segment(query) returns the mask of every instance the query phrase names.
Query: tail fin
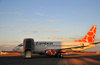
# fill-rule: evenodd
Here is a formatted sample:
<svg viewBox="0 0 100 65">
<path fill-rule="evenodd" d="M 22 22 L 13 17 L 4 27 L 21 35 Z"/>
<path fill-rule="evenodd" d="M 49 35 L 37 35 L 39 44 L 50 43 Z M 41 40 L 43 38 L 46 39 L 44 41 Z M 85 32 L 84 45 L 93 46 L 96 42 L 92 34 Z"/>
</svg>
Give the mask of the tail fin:
<svg viewBox="0 0 100 65">
<path fill-rule="evenodd" d="M 97 27 L 96 25 L 93 25 L 89 32 L 87 34 L 83 39 L 75 41 L 76 42 L 84 42 L 93 43 L 95 38 L 96 31 Z"/>
</svg>

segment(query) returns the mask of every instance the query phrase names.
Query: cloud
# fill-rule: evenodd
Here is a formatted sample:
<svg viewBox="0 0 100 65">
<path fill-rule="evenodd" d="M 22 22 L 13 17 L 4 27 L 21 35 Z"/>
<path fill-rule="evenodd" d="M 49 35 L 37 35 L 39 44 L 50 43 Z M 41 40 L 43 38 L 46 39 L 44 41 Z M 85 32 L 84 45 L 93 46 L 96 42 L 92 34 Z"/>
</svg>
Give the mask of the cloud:
<svg viewBox="0 0 100 65">
<path fill-rule="evenodd" d="M 20 22 L 31 23 L 36 22 L 34 23 L 39 22 L 37 23 L 41 22 L 41 20 L 34 18 L 30 19 L 32 18 L 16 18 L 16 21 L 20 23 Z"/>
<path fill-rule="evenodd" d="M 15 26 L 11 25 L 12 26 L 8 25 L 4 26 L 5 25 L 1 26 L 0 25 L 0 29 L 7 29 L 11 31 L 15 31 L 18 27 L 19 29 L 19 26 Z"/>
<path fill-rule="evenodd" d="M 60 30 L 52 26 L 46 25 L 42 25 L 44 26 L 39 26 L 40 30 L 41 28 L 43 32 L 52 33 L 62 32 Z"/>
<path fill-rule="evenodd" d="M 10 12 L 7 14 L 12 14 L 21 15 L 23 13 L 19 12 Z"/>
<path fill-rule="evenodd" d="M 85 36 L 75 36 L 73 37 L 69 37 L 69 39 L 73 41 L 80 40 Z"/>
<path fill-rule="evenodd" d="M 38 33 L 38 31 L 33 31 L 35 30 L 31 31 L 31 33 Z"/>
<path fill-rule="evenodd" d="M 17 40 L 11 41 L 3 40 L 5 41 L 0 41 L 0 45 L 6 45 L 4 44 L 15 45 L 16 43 L 20 43 L 22 42 Z"/>
<path fill-rule="evenodd" d="M 53 30 L 48 29 L 50 30 L 46 30 L 45 32 L 52 33 L 57 33 L 62 31 L 51 29 Z"/>
<path fill-rule="evenodd" d="M 42 16 L 46 16 L 44 13 L 36 12 L 35 15 Z"/>
<path fill-rule="evenodd" d="M 16 45 L 11 45 L 8 44 L 4 45 L 0 45 L 0 50 L 5 51 L 12 51 L 13 49 Z"/>
<path fill-rule="evenodd" d="M 20 12 L 16 11 L 17 12 L 0 12 L 0 14 L 8 14 L 6 15 L 11 14 L 18 15 L 22 15 L 24 13 Z"/>
<path fill-rule="evenodd" d="M 39 31 L 34 30 L 28 31 L 30 30 L 25 30 L 22 32 L 29 33 L 38 33 Z"/>
<path fill-rule="evenodd" d="M 51 23 L 59 22 L 61 20 L 55 19 L 48 19 L 48 22 L 53 22 Z"/>
<path fill-rule="evenodd" d="M 39 26 L 39 29 L 43 29 L 40 31 L 45 33 L 46 31 L 46 33 L 55 34 L 59 34 L 60 32 L 60 34 L 64 32 L 64 31 L 61 30 L 53 26 L 47 25 L 46 25 Z"/>
<path fill-rule="evenodd" d="M 53 41 L 65 41 L 66 39 L 66 37 L 62 36 L 52 36 L 54 37 L 49 37 L 46 39 Z"/>
<path fill-rule="evenodd" d="M 22 18 L 21 20 L 20 18 L 15 20 L 18 22 L 29 22 L 30 20 L 26 18 Z"/>
<path fill-rule="evenodd" d="M 20 27 L 16 26 L 3 26 L 3 28 L 5 28 L 11 31 L 14 31 L 18 28 Z"/>
<path fill-rule="evenodd" d="M 48 39 L 59 40 L 64 39 L 61 37 L 48 37 Z"/>
<path fill-rule="evenodd" d="M 19 41 L 16 41 L 18 40 L 12 41 L 8 41 L 4 40 L 6 41 L 0 41 L 0 50 L 7 51 L 12 51 L 14 47 L 23 42 Z"/>
</svg>

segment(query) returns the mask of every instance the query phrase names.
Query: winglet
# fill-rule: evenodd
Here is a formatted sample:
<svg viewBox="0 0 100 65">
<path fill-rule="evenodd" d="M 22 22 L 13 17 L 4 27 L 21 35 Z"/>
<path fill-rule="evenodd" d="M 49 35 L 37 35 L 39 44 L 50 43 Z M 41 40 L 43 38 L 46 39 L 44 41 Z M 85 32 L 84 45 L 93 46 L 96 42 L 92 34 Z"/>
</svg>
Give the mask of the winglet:
<svg viewBox="0 0 100 65">
<path fill-rule="evenodd" d="M 96 25 L 93 25 L 89 32 L 87 34 L 83 39 L 75 41 L 76 42 L 83 42 L 94 43 L 95 36 L 97 27 Z"/>
</svg>

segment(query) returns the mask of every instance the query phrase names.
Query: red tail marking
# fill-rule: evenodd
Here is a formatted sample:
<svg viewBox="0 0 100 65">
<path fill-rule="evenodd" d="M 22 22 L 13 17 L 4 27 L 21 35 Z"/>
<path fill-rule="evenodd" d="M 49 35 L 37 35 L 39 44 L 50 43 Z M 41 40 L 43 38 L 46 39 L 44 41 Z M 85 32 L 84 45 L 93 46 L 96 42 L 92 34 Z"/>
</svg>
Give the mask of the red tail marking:
<svg viewBox="0 0 100 65">
<path fill-rule="evenodd" d="M 85 37 L 81 40 L 78 40 L 74 42 L 86 42 L 93 43 L 94 41 L 95 36 L 96 32 L 97 26 L 93 25 L 95 26 L 92 26 L 92 27 Z"/>
</svg>

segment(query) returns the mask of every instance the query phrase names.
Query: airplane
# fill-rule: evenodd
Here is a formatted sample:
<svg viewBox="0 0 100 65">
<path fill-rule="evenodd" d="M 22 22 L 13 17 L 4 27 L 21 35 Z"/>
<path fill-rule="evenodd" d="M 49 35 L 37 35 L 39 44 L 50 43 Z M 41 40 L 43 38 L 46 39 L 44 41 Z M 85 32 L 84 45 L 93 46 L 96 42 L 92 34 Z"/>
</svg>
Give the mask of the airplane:
<svg viewBox="0 0 100 65">
<path fill-rule="evenodd" d="M 91 29 L 89 31 L 85 36 L 83 39 L 72 42 L 56 42 L 48 41 L 50 42 L 46 41 L 34 41 L 34 39 L 30 38 L 26 38 L 24 39 L 22 44 L 20 44 L 13 49 L 13 51 L 19 52 L 20 53 L 24 53 L 24 58 L 29 59 L 27 58 L 32 58 L 32 53 L 41 54 L 39 55 L 45 54 L 43 55 L 49 56 L 62 57 L 62 54 L 60 53 L 65 53 L 77 51 L 82 51 L 96 46 L 96 44 L 100 43 L 100 42 L 94 42 L 95 38 L 96 31 L 97 27 L 96 25 L 93 25 Z"/>
</svg>

